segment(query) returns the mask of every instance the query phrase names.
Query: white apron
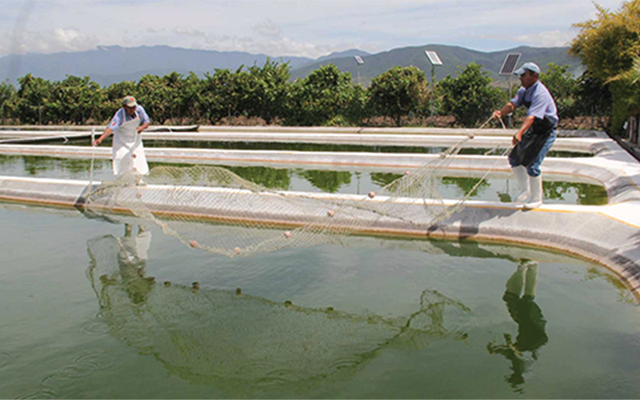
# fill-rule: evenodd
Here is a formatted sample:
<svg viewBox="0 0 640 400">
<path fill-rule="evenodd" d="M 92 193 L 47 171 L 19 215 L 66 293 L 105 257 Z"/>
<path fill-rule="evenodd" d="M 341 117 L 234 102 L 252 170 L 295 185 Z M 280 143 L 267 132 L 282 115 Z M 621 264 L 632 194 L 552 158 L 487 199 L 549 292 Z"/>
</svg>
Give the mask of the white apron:
<svg viewBox="0 0 640 400">
<path fill-rule="evenodd" d="M 134 119 L 124 122 L 114 131 L 113 145 L 112 149 L 113 153 L 112 157 L 113 161 L 113 171 L 114 175 L 118 176 L 131 171 L 137 174 L 147 175 L 149 170 L 142 142 L 142 135 L 137 133 L 136 129 L 139 125 L 140 119 L 137 111 Z"/>
</svg>

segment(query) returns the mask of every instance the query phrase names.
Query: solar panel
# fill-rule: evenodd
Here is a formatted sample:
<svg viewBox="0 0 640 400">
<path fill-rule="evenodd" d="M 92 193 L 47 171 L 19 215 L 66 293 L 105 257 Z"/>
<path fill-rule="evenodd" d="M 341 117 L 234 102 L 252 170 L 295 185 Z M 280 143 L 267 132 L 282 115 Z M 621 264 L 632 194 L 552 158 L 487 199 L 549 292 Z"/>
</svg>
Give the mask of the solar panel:
<svg viewBox="0 0 640 400">
<path fill-rule="evenodd" d="M 362 56 L 355 55 L 357 56 L 354 56 L 354 58 L 358 65 L 362 65 L 364 64 L 364 60 L 360 57 Z"/>
<path fill-rule="evenodd" d="M 514 71 L 519 60 L 521 56 L 521 53 L 509 53 L 506 57 L 500 70 L 499 75 L 509 75 L 513 74 Z"/>
<path fill-rule="evenodd" d="M 437 65 L 443 65 L 443 63 L 435 51 L 432 51 L 426 50 L 425 53 L 432 65 L 436 66 Z"/>
</svg>

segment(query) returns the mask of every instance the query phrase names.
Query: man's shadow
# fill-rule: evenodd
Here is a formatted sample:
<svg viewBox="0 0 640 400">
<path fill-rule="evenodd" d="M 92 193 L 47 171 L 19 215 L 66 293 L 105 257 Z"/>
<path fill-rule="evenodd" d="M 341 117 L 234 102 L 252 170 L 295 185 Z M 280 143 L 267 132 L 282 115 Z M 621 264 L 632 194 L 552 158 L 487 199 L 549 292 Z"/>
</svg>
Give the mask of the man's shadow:
<svg viewBox="0 0 640 400">
<path fill-rule="evenodd" d="M 537 282 L 538 263 L 530 260 L 520 260 L 516 270 L 507 281 L 506 290 L 502 298 L 511 317 L 518 326 L 518 333 L 514 343 L 511 334 L 504 333 L 505 344 L 498 344 L 494 341 L 487 344 L 487 349 L 490 354 L 500 354 L 511 362 L 511 374 L 504 377 L 505 381 L 511 386 L 513 390 L 519 393 L 523 392 L 522 386 L 525 382 L 524 374 L 531 365 L 538 357 L 538 349 L 548 342 L 548 337 L 545 330 L 546 321 L 539 306 L 534 302 Z"/>
</svg>

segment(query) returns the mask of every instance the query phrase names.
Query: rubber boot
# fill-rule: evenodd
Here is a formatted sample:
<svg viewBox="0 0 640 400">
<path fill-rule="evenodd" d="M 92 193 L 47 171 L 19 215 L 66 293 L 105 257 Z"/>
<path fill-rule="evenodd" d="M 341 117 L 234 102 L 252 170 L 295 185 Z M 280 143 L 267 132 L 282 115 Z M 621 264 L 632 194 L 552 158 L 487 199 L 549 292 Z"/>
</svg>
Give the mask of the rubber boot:
<svg viewBox="0 0 640 400">
<path fill-rule="evenodd" d="M 542 178 L 541 175 L 536 177 L 530 177 L 531 193 L 531 197 L 524 203 L 523 208 L 526 209 L 534 209 L 541 206 L 543 201 Z"/>
<path fill-rule="evenodd" d="M 525 280 L 525 284 L 524 295 L 529 297 L 534 298 L 536 294 L 537 277 L 538 269 L 538 263 L 534 261 L 528 261 L 526 264 Z"/>
<path fill-rule="evenodd" d="M 520 193 L 515 197 L 514 202 L 523 202 L 527 200 L 530 196 L 530 187 L 529 176 L 524 166 L 517 166 L 512 168 L 513 171 L 516 177 L 517 182 L 520 190 Z"/>
<path fill-rule="evenodd" d="M 511 276 L 508 280 L 506 284 L 506 292 L 516 296 L 516 297 L 520 297 L 524 283 L 526 266 L 519 264 L 515 272 Z"/>
</svg>

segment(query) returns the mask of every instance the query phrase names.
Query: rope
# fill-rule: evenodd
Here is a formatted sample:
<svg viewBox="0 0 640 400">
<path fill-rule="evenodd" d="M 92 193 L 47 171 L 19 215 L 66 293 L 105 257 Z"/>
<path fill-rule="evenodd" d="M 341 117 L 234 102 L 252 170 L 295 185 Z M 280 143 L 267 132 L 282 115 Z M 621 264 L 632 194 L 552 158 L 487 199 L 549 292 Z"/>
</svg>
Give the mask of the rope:
<svg viewBox="0 0 640 400">
<path fill-rule="evenodd" d="M 489 119 L 482 124 L 478 129 L 482 129 L 490 122 L 494 119 L 494 118 L 493 114 Z M 503 129 L 507 129 L 502 119 L 503 118 L 498 118 L 498 120 L 500 123 Z"/>
<path fill-rule="evenodd" d="M 496 161 L 479 180 L 473 188 L 467 192 L 463 198 L 457 203 L 459 205 L 464 203 L 470 198 L 472 194 L 496 167 L 498 162 L 502 161 L 499 157 Z M 502 158 L 508 156 L 515 146 L 513 144 L 505 150 L 501 155 Z M 494 119 L 493 115 L 478 129 L 481 129 Z M 494 148 L 485 153 L 485 155 L 489 154 L 496 150 L 499 146 L 497 144 Z M 502 120 L 502 118 L 498 118 L 503 129 L 507 129 Z"/>
</svg>

